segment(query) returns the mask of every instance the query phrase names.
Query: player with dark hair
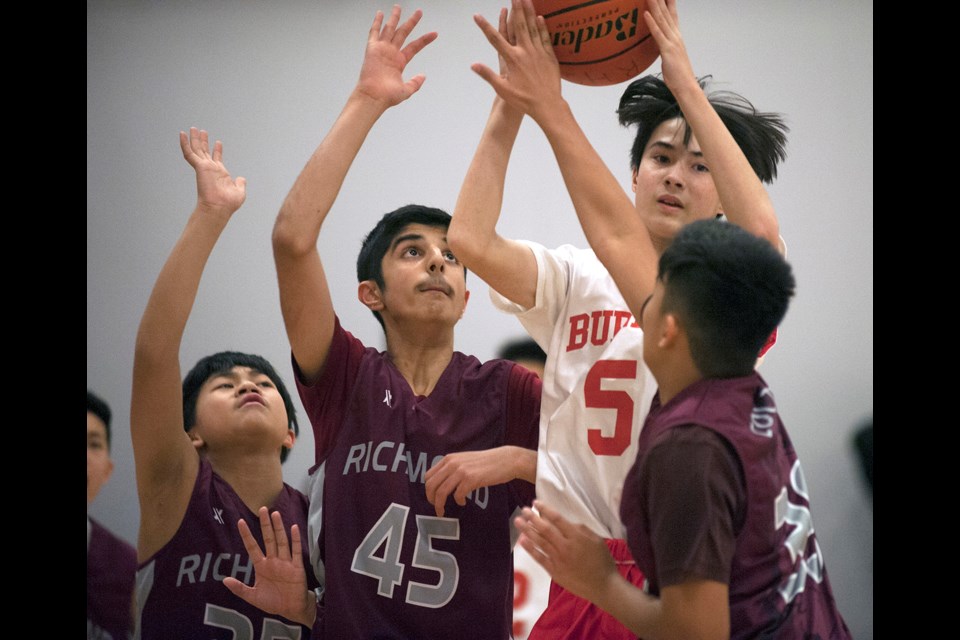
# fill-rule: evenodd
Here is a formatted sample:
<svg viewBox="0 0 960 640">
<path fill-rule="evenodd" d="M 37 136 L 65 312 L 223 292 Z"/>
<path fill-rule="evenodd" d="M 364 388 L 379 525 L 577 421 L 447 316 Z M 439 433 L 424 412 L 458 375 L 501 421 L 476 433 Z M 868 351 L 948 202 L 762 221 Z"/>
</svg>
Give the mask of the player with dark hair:
<svg viewBox="0 0 960 640">
<path fill-rule="evenodd" d="M 632 555 L 648 581 L 643 590 L 621 578 L 601 538 L 585 526 L 572 524 L 555 509 L 538 501 L 517 519 L 521 545 L 566 589 L 599 605 L 644 639 L 677 638 L 850 638 L 850 634 L 836 606 L 810 512 L 810 499 L 801 466 L 766 381 L 754 370 L 755 354 L 784 316 L 795 285 L 791 267 L 769 243 L 733 225 L 702 219 L 685 226 L 661 256 L 654 293 L 641 299 L 630 242 L 611 238 L 599 254 L 642 324 L 644 359 L 660 386 L 639 438 L 638 455 L 625 480 L 620 511 Z M 613 228 L 633 239 L 646 232 L 641 223 L 612 215 Z"/>
<path fill-rule="evenodd" d="M 120 640 L 130 637 L 134 631 L 134 588 L 137 565 L 136 549 L 87 514 L 87 576 L 86 581 L 87 603 L 87 639 L 112 638 Z M 114 466 L 110 455 L 112 411 L 106 401 L 87 389 L 87 509 L 112 473 Z"/>
<path fill-rule="evenodd" d="M 254 569 L 237 528 L 238 520 L 258 520 L 257 511 L 264 506 L 282 513 L 289 523 L 307 524 L 307 497 L 284 482 L 281 466 L 285 451 L 292 447 L 299 429 L 288 391 L 272 366 L 263 357 L 237 352 L 221 352 L 201 359 L 181 382 L 179 357 L 182 338 L 207 261 L 220 235 L 245 198 L 245 179 L 232 179 L 222 161 L 222 144 L 217 140 L 211 155 L 207 132 L 192 128 L 179 136 L 183 156 L 196 172 L 198 203 L 158 277 L 140 323 L 135 349 L 131 409 L 131 430 L 141 514 L 138 547 L 137 597 L 140 639 L 249 637 L 251 628 L 267 637 L 299 638 L 308 635 L 311 629 L 270 615 L 234 596 L 219 583 L 228 576 L 253 583 Z M 311 571 L 303 580 L 314 587 L 318 584 Z"/>
<path fill-rule="evenodd" d="M 449 232 L 450 244 L 463 262 L 490 286 L 494 305 L 516 317 L 547 354 L 537 470 L 537 497 L 605 538 L 624 576 L 638 586 L 645 580 L 631 559 L 619 513 L 622 483 L 636 455 L 640 430 L 656 386 L 642 360 L 642 332 L 617 286 L 593 250 L 564 245 L 552 250 L 533 242 L 505 238 L 496 233 L 508 161 L 523 115 L 527 114 L 540 126 L 550 143 L 578 217 L 585 228 L 606 211 L 642 221 L 647 232 L 632 244 L 637 279 L 649 293 L 655 280 L 657 257 L 686 223 L 720 216 L 781 248 L 777 216 L 762 181 L 773 177 L 783 151 L 785 128 L 779 116 L 758 112 L 744 100 L 706 94 L 691 66 L 673 13 L 673 3 L 653 2 L 646 18 L 661 53 L 663 79 L 641 78 L 631 83 L 624 92 L 619 111 L 621 122 L 639 126 L 631 155 L 634 203 L 585 137 L 561 92 L 559 68 L 543 19 L 536 16 L 530 0 L 514 0 L 508 21 L 513 33 L 507 38 L 479 15 L 476 21 L 499 54 L 500 74 L 479 63 L 472 67 L 498 94 L 458 198 Z M 530 633 L 531 640 L 566 638 L 633 638 L 633 633 L 599 608 L 552 583 L 549 605 Z"/>
<path fill-rule="evenodd" d="M 358 299 L 378 317 L 387 337 L 385 352 L 366 346 L 339 324 L 317 246 L 320 230 L 338 195 L 349 168 L 371 128 L 385 111 L 412 96 L 425 80 L 420 74 L 404 82 L 403 71 L 411 59 L 437 36 L 431 32 L 404 44 L 421 18 L 419 10 L 401 24 L 398 4 L 387 19 L 378 11 L 370 30 L 359 81 L 335 123 L 297 178 L 278 214 L 273 239 L 283 316 L 292 351 L 298 390 L 315 432 L 316 466 L 311 469 L 311 545 L 317 546 L 316 573 L 325 577 L 320 598 L 299 586 L 299 558 L 248 539 L 250 554 L 260 553 L 253 590 L 228 580 L 224 584 L 251 602 L 310 625 L 325 638 L 506 638 L 510 636 L 513 593 L 511 513 L 533 500 L 540 378 L 512 362 L 497 359 L 486 363 L 454 350 L 454 330 L 468 303 L 464 269 L 446 243 L 449 214 L 429 207 L 406 206 L 385 215 L 365 240 L 358 263 Z M 281 519 L 262 518 L 261 532 L 286 541 Z"/>
<path fill-rule="evenodd" d="M 274 385 L 280 395 L 288 417 L 288 427 L 296 438 L 299 434 L 299 427 L 292 398 L 281 378 L 271 363 L 261 356 L 233 351 L 224 351 L 201 358 L 187 374 L 182 384 L 184 429 L 189 433 L 197 421 L 197 402 L 204 384 L 211 378 L 218 375 L 227 374 L 236 367 L 244 367 L 265 375 Z M 283 446 L 280 452 L 280 459 L 283 463 L 289 454 L 291 447 Z"/>
</svg>

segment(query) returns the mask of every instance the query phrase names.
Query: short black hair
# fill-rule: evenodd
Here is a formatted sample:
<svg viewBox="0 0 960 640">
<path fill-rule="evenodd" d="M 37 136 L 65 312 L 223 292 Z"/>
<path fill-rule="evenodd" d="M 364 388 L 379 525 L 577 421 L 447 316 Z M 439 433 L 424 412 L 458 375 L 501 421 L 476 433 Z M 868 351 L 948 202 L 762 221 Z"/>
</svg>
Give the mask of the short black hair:
<svg viewBox="0 0 960 640">
<path fill-rule="evenodd" d="M 522 360 L 529 360 L 538 362 L 542 364 L 546 362 L 546 353 L 532 338 L 519 338 L 507 342 L 502 345 L 498 353 L 500 358 L 513 361 Z"/>
<path fill-rule="evenodd" d="M 777 177 L 777 164 L 785 159 L 786 134 L 789 130 L 780 114 L 759 112 L 748 100 L 736 93 L 724 91 L 707 93 L 707 98 L 741 149 L 762 182 L 770 183 Z M 663 80 L 657 75 L 647 75 L 630 83 L 622 94 L 617 112 L 620 124 L 624 126 L 637 125 L 637 130 L 630 156 L 631 170 L 637 171 L 652 133 L 661 123 L 678 117 L 686 121 L 676 99 Z M 712 76 L 705 76 L 697 80 L 701 88 L 705 90 Z M 688 143 L 692 132 L 688 125 L 684 133 L 684 144 Z"/>
<path fill-rule="evenodd" d="M 675 313 L 686 330 L 694 363 L 706 378 L 724 378 L 744 376 L 752 371 L 762 347 L 783 318 L 795 289 L 795 282 L 791 267 L 777 250 L 767 241 L 725 221 L 709 219 L 686 224 L 660 257 L 657 279 L 665 285 L 661 313 Z"/>
<path fill-rule="evenodd" d="M 205 357 L 197 362 L 184 379 L 182 385 L 184 430 L 188 431 L 196 424 L 196 406 L 200 390 L 203 384 L 213 376 L 229 373 L 235 367 L 246 367 L 266 375 L 276 386 L 283 400 L 288 416 L 288 427 L 294 431 L 295 435 L 299 435 L 299 428 L 296 416 L 296 410 L 291 397 L 283 381 L 272 365 L 264 358 L 258 355 L 232 351 L 222 351 Z M 284 446 L 281 450 L 281 462 L 285 462 L 290 450 Z"/>
<path fill-rule="evenodd" d="M 112 413 L 108 403 L 88 389 L 87 394 L 87 411 L 93 413 L 104 423 L 108 450 L 110 449 L 111 441 L 111 423 Z"/>
<path fill-rule="evenodd" d="M 446 230 L 449 226 L 452 217 L 445 211 L 438 208 L 414 204 L 408 204 L 384 215 L 377 224 L 364 238 L 357 260 L 357 273 L 358 283 L 368 280 L 374 281 L 382 291 L 385 287 L 382 266 L 383 259 L 397 235 L 410 224 L 421 224 Z M 374 316 L 383 328 L 385 328 L 382 317 L 379 312 L 373 311 Z M 466 277 L 466 268 L 464 268 L 464 277 Z"/>
</svg>

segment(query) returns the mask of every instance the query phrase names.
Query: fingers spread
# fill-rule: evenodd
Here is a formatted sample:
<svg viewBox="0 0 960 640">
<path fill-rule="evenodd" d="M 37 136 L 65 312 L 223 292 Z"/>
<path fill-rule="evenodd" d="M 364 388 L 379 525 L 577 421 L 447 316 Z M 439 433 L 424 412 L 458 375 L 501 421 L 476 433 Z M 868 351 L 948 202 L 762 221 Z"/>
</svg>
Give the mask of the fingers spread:
<svg viewBox="0 0 960 640">
<path fill-rule="evenodd" d="M 256 563 L 263 559 L 264 555 L 249 528 L 245 520 L 241 519 L 238 522 L 238 528 L 245 548 L 252 561 Z"/>
<path fill-rule="evenodd" d="M 290 549 L 283 524 L 282 517 L 279 511 L 272 512 L 272 522 L 277 551 L 277 557 L 285 560 L 290 558 Z"/>
</svg>

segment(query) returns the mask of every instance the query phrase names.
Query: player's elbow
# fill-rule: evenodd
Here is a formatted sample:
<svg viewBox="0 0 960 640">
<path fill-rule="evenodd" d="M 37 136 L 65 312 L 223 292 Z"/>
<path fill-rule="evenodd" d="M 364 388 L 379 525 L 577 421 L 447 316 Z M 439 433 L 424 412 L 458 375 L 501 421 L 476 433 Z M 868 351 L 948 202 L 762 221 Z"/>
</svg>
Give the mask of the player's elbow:
<svg viewBox="0 0 960 640">
<path fill-rule="evenodd" d="M 275 222 L 272 233 L 272 246 L 275 257 L 294 257 L 301 256 L 316 249 L 316 241 L 307 234 L 303 233 L 293 221 L 291 215 L 284 209 L 282 209 Z"/>
<path fill-rule="evenodd" d="M 485 240 L 481 235 L 471 231 L 468 227 L 457 225 L 452 222 L 449 227 L 447 233 L 447 241 L 450 249 L 460 262 L 472 270 L 483 252 L 483 247 Z"/>
</svg>

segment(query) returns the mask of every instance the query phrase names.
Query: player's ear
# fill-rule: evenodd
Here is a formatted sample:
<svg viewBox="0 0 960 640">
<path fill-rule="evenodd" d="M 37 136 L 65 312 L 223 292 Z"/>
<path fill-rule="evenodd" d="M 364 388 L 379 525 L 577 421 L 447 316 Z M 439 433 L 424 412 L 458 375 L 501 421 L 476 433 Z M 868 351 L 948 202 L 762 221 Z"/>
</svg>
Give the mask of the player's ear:
<svg viewBox="0 0 960 640">
<path fill-rule="evenodd" d="M 469 290 L 465 290 L 464 295 L 464 304 L 459 317 L 462 318 L 465 312 L 470 296 L 470 292 Z"/>
<path fill-rule="evenodd" d="M 364 280 L 358 284 L 358 300 L 368 308 L 373 311 L 378 311 L 382 310 L 384 306 L 382 293 L 378 285 L 373 280 Z"/>
<path fill-rule="evenodd" d="M 197 434 L 194 429 L 190 429 L 187 433 L 191 441 L 191 443 L 198 452 L 205 447 L 205 442 L 202 437 Z"/>
<path fill-rule="evenodd" d="M 292 428 L 287 430 L 287 435 L 283 442 L 282 446 L 288 449 L 292 449 L 295 443 L 296 435 Z"/>
<path fill-rule="evenodd" d="M 631 182 L 632 190 L 635 194 L 637 191 L 637 186 L 638 170 L 640 169 L 636 169 L 632 171 L 632 178 Z"/>
<path fill-rule="evenodd" d="M 672 313 L 666 313 L 662 323 L 662 330 L 661 334 L 658 338 L 658 345 L 662 348 L 670 348 L 675 346 L 683 333 L 683 329 L 678 317 Z"/>
</svg>

